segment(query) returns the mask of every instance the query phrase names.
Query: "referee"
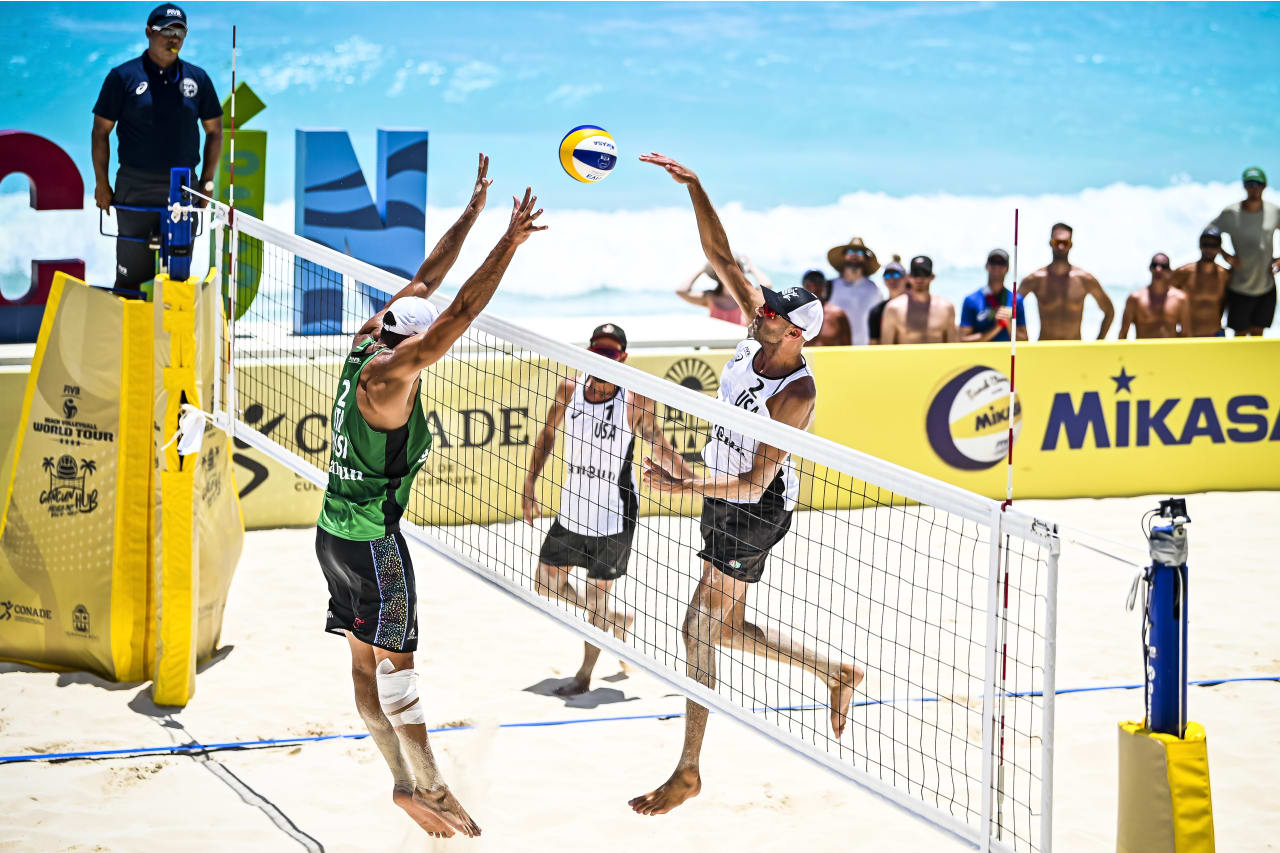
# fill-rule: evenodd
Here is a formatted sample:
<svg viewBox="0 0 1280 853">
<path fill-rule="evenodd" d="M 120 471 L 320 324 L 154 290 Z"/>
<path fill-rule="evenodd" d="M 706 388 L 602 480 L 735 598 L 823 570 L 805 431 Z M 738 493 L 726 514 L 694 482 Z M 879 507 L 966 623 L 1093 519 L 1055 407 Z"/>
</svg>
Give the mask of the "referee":
<svg viewBox="0 0 1280 853">
<path fill-rule="evenodd" d="M 193 170 L 204 160 L 197 186 L 209 194 L 222 149 L 222 110 L 209 75 L 202 69 L 178 58 L 188 32 L 186 12 L 174 4 L 162 4 L 149 13 L 145 30 L 148 46 L 144 54 L 109 71 L 93 108 L 92 157 L 96 181 L 94 198 L 98 207 L 109 212 L 111 205 L 164 207 L 168 202 L 171 167 L 189 167 Z M 117 239 L 116 290 L 136 291 L 155 276 L 155 254 L 144 241 Z M 118 235 L 146 240 L 159 233 L 161 214 L 118 210 Z M 119 165 L 114 191 L 108 176 L 111 129 L 117 128 Z M 203 159 L 199 151 L 199 124 L 205 131 Z"/>
</svg>

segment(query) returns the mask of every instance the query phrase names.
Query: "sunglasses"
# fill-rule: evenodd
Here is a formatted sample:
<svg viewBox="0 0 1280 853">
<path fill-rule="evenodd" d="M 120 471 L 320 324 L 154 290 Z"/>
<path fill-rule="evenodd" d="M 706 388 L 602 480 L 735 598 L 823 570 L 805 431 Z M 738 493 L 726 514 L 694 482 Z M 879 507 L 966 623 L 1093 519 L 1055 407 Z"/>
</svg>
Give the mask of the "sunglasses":
<svg viewBox="0 0 1280 853">
<path fill-rule="evenodd" d="M 763 305 L 759 306 L 756 313 L 758 317 L 768 320 L 776 319 L 783 316 L 766 304 Z"/>
<path fill-rule="evenodd" d="M 1150 269 L 1154 270 L 1161 269 L 1171 269 L 1171 264 L 1164 262 L 1154 262 L 1150 264 Z"/>
<path fill-rule="evenodd" d="M 896 271 L 887 271 L 883 274 L 883 278 L 888 279 L 897 279 L 902 278 L 904 274 L 900 272 Z"/>
<path fill-rule="evenodd" d="M 1002 259 L 996 258 L 992 258 L 987 261 L 987 266 L 998 267 L 1008 267 L 1009 263 Z"/>
<path fill-rule="evenodd" d="M 613 360 L 617 360 L 621 358 L 624 351 L 616 348 L 605 346 L 593 346 L 588 349 L 591 352 Z"/>
</svg>

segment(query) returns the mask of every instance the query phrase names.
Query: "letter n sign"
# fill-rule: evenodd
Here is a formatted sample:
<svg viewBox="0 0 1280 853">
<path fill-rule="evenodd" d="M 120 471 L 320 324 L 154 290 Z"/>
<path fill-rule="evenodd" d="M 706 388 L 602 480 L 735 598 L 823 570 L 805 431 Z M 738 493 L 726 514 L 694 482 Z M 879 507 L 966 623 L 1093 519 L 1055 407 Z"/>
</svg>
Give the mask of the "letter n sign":
<svg viewBox="0 0 1280 853">
<path fill-rule="evenodd" d="M 44 137 L 22 131 L 4 130 L 0 132 L 0 180 L 14 173 L 23 173 L 28 177 L 30 185 L 30 207 L 36 210 L 81 210 L 84 202 L 84 186 L 82 178 L 74 162 L 62 148 Z M 81 280 L 85 279 L 85 263 L 81 258 L 67 259 L 35 259 L 31 261 L 31 285 L 25 294 L 11 301 L 0 294 L 0 343 L 23 343 L 36 341 L 54 273 L 61 271 Z"/>
<path fill-rule="evenodd" d="M 424 130 L 377 130 L 377 201 L 372 197 L 346 131 L 337 130 L 296 130 L 295 197 L 295 233 L 409 279 L 421 263 L 425 249 L 425 221 L 428 133 Z M 343 320 L 343 282 L 340 274 L 306 261 L 294 266 L 294 332 L 300 334 L 331 334 L 345 332 Z M 362 322 L 382 307 L 391 294 L 357 281 L 354 288 L 360 304 L 352 308 L 357 318 L 345 325 Z"/>
</svg>

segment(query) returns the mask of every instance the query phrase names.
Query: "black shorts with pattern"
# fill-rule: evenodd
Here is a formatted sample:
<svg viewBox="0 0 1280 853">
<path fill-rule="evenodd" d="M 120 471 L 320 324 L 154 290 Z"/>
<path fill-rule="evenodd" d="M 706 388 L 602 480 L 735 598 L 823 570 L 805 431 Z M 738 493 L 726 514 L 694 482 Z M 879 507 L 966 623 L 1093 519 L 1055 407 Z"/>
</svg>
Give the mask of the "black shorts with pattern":
<svg viewBox="0 0 1280 853">
<path fill-rule="evenodd" d="M 413 568 L 405 540 L 400 532 L 372 541 L 355 541 L 339 538 L 317 527 L 316 552 L 330 592 L 325 631 L 340 635 L 348 631 L 365 643 L 394 652 L 414 652 L 417 647 L 416 587 Z"/>
</svg>

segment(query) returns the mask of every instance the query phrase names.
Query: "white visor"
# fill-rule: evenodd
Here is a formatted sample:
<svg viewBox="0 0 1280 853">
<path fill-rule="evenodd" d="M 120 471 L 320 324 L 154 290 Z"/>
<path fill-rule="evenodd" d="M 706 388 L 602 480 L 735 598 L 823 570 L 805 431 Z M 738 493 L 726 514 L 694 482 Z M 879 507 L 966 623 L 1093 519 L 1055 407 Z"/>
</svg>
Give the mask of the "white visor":
<svg viewBox="0 0 1280 853">
<path fill-rule="evenodd" d="M 439 311 L 425 298 L 413 296 L 405 296 L 395 300 L 389 305 L 384 314 L 382 327 L 384 331 L 406 336 L 410 336 L 428 329 L 439 315 Z"/>
</svg>

